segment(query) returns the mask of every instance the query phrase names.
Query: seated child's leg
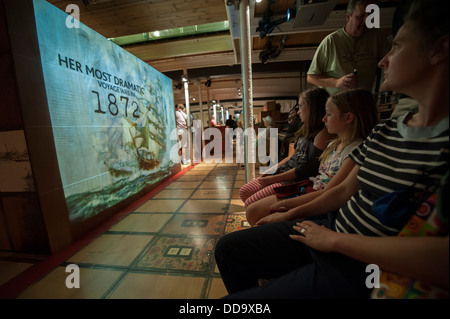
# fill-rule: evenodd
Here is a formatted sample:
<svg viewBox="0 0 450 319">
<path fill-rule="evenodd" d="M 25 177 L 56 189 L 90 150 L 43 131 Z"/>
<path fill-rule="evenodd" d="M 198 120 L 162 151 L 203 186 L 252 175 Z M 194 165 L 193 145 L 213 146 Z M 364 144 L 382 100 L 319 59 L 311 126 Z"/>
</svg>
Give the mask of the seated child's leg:
<svg viewBox="0 0 450 319">
<path fill-rule="evenodd" d="M 283 185 L 282 183 L 275 183 L 259 190 L 245 200 L 244 203 L 246 208 L 251 204 L 259 200 L 269 196 L 274 195 L 274 188 Z"/>
<path fill-rule="evenodd" d="M 259 182 L 259 179 L 252 180 L 254 181 L 249 182 L 241 187 L 239 191 L 239 194 L 242 201 L 245 202 L 247 199 L 258 191 L 262 189 L 262 188 Z"/>
</svg>

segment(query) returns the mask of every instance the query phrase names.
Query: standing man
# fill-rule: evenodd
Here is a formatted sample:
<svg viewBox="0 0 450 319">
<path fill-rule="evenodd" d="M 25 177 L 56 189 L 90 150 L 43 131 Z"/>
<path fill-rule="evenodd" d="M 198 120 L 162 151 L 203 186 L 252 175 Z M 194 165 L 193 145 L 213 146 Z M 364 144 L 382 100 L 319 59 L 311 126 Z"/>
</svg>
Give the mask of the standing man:
<svg viewBox="0 0 450 319">
<path fill-rule="evenodd" d="M 229 115 L 229 118 L 227 119 L 225 123 L 226 127 L 233 129 L 237 128 L 236 127 L 236 123 L 235 120 L 234 120 L 232 115 Z"/>
<path fill-rule="evenodd" d="M 183 104 L 178 104 L 176 110 L 175 114 L 176 118 L 176 124 L 178 137 L 179 153 L 182 157 L 181 162 L 182 160 L 182 164 L 186 164 L 188 162 L 187 160 L 187 156 L 188 134 L 188 130 L 187 115 L 185 112 L 185 108 Z"/>
<path fill-rule="evenodd" d="M 350 0 L 347 7 L 346 16 L 347 23 L 343 28 L 336 31 L 325 37 L 319 46 L 315 54 L 308 72 L 307 81 L 312 84 L 326 88 L 330 95 L 342 89 L 361 88 L 374 92 L 374 84 L 377 77 L 378 63 L 387 53 L 390 48 L 389 42 L 382 35 L 379 29 L 374 28 L 368 29 L 366 25 L 366 19 L 368 15 L 365 8 L 370 4 L 377 4 L 377 1 L 363 0 Z"/>
</svg>

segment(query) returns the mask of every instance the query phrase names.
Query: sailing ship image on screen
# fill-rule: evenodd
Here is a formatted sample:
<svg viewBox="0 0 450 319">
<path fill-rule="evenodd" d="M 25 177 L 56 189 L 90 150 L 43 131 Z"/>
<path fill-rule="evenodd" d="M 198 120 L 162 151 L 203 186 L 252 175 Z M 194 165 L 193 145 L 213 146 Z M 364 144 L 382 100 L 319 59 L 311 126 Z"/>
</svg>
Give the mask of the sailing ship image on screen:
<svg viewBox="0 0 450 319">
<path fill-rule="evenodd" d="M 174 165 L 170 157 L 170 151 L 176 141 L 170 139 L 170 132 L 175 129 L 175 120 L 172 85 L 173 81 L 144 62 L 81 23 L 78 28 L 68 28 L 66 24 L 67 14 L 43 0 L 34 0 L 36 23 L 41 60 L 54 140 L 62 183 L 71 222 L 81 222 L 124 200 L 172 174 Z"/>
</svg>

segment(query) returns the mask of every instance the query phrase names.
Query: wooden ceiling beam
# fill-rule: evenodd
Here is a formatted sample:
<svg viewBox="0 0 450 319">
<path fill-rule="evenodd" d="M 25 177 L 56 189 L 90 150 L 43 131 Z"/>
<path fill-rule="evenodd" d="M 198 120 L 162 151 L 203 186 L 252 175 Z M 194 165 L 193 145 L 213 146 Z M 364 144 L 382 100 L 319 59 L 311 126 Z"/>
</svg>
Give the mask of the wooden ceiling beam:
<svg viewBox="0 0 450 319">
<path fill-rule="evenodd" d="M 159 1 L 139 1 L 121 0 L 94 4 L 93 0 L 90 0 L 92 4 L 85 6 L 81 0 L 48 0 L 64 12 L 67 5 L 74 3 L 78 5 L 80 9 L 80 18 L 81 22 L 102 35 L 108 38 L 130 35 L 135 34 L 203 24 L 228 20 L 226 13 L 225 4 L 222 0 L 181 0 Z"/>
<path fill-rule="evenodd" d="M 211 36 L 199 38 L 189 38 L 181 40 L 155 43 L 148 43 L 124 47 L 126 50 L 142 60 L 147 61 L 173 57 L 180 57 L 189 55 L 208 54 L 216 52 L 231 51 L 233 50 L 231 38 L 229 35 L 218 35 L 214 36 Z"/>
</svg>

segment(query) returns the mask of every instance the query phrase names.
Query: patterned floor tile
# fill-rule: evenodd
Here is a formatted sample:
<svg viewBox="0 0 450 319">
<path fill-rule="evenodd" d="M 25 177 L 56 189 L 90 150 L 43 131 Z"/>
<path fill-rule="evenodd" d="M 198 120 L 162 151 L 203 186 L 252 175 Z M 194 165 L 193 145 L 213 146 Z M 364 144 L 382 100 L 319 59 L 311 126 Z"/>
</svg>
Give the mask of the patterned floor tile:
<svg viewBox="0 0 450 319">
<path fill-rule="evenodd" d="M 247 221 L 245 215 L 246 214 L 230 214 L 228 216 L 225 228 L 225 234 L 244 229 L 249 228 L 251 227 Z"/>
<path fill-rule="evenodd" d="M 213 251 L 216 240 L 215 238 L 197 236 L 179 237 L 161 235 L 153 244 L 137 264 L 137 268 L 154 268 L 170 270 L 177 270 L 201 272 L 207 272 L 211 270 L 213 265 Z"/>
<path fill-rule="evenodd" d="M 224 227 L 224 221 L 223 223 L 224 216 L 215 214 L 181 214 L 175 216 L 164 228 L 161 233 L 168 234 L 175 234 L 180 235 L 184 234 L 189 235 L 219 235 Z"/>
</svg>

